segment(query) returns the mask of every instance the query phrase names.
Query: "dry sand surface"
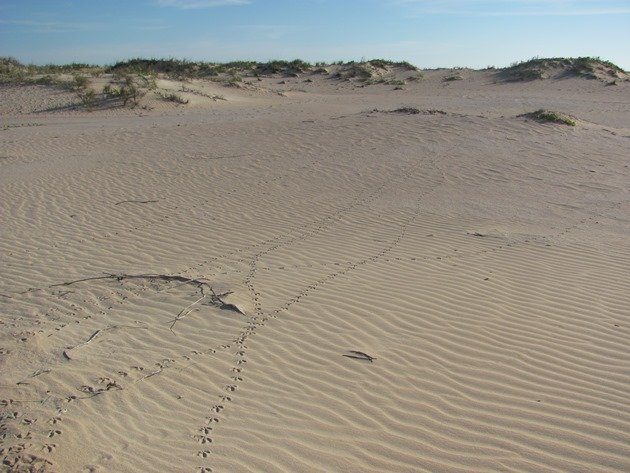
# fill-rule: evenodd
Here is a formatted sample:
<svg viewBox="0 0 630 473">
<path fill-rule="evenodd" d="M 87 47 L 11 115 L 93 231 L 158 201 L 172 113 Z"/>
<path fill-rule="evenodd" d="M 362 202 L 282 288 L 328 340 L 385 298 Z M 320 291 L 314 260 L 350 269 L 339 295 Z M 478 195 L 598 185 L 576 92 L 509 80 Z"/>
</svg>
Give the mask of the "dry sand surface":
<svg viewBox="0 0 630 473">
<path fill-rule="evenodd" d="M 444 81 L 449 71 L 436 70 L 398 90 L 386 83 L 367 86 L 325 77 L 271 77 L 235 88 L 195 80 L 188 106 L 153 100 L 145 108 L 84 111 L 72 107 L 73 94 L 40 85 L 0 87 L 0 203 L 2 215 L 0 298 L 0 449 L 4 471 L 111 472 L 334 472 L 630 471 L 630 81 L 609 87 L 601 81 L 572 78 L 497 84 L 491 71 L 460 71 L 462 80 Z M 577 126 L 541 123 L 518 115 L 543 107 L 577 116 Z M 386 112 L 407 106 L 423 111 L 416 114 Z M 219 92 L 226 100 L 206 99 Z"/>
</svg>

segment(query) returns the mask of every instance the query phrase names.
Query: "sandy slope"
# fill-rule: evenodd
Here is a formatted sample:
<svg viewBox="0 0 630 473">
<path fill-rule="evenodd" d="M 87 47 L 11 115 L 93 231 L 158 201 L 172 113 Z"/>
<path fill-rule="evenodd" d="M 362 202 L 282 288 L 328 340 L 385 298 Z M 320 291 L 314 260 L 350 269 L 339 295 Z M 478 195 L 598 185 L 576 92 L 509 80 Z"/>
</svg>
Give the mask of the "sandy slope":
<svg viewBox="0 0 630 473">
<path fill-rule="evenodd" d="M 0 284 L 1 453 L 6 471 L 124 472 L 611 471 L 630 471 L 630 193 L 630 83 L 608 88 L 600 82 L 574 79 L 518 84 L 494 84 L 488 72 L 465 71 L 463 81 L 444 83 L 444 71 L 434 71 L 399 92 L 384 84 L 367 87 L 332 80 L 267 79 L 255 87 L 227 91 L 229 100 L 88 113 L 69 109 L 73 97 L 41 87 L 0 89 L 4 127 L 0 132 L 1 279 Z M 582 119 L 576 128 L 536 123 L 516 116 L 542 107 L 560 110 Z M 448 113 L 409 115 L 368 111 L 396 109 L 404 104 Z M 349 357 L 350 349 L 372 355 L 373 362 Z"/>
</svg>

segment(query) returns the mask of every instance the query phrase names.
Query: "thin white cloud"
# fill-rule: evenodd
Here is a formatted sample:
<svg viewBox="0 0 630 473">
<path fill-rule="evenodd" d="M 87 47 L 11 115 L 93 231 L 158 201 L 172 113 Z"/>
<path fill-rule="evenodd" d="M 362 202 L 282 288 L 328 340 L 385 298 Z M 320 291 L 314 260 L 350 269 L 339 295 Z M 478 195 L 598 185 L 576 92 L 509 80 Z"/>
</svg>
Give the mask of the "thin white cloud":
<svg viewBox="0 0 630 473">
<path fill-rule="evenodd" d="M 113 25 L 105 22 L 71 22 L 49 21 L 27 20 L 22 19 L 4 20 L 0 19 L 0 25 L 11 26 L 28 33 L 81 33 L 97 31 L 107 31 L 113 29 Z M 161 21 L 156 21 L 139 19 L 123 20 L 122 23 L 126 24 L 130 28 L 146 31 L 169 29 L 171 27 Z"/>
<path fill-rule="evenodd" d="M 89 31 L 100 30 L 105 29 L 107 25 L 103 23 L 65 22 L 46 22 L 30 20 L 0 20 L 0 25 L 9 25 L 21 28 L 29 32 L 38 33 L 69 33 Z"/>
<path fill-rule="evenodd" d="M 443 14 L 473 16 L 576 16 L 630 14 L 630 8 L 626 0 L 508 0 L 385 0 L 387 3 L 407 7 L 413 15 L 428 14 Z"/>
<path fill-rule="evenodd" d="M 582 16 L 605 15 L 611 15 L 630 14 L 630 8 L 623 8 L 619 9 L 586 9 L 566 11 L 558 10 L 530 10 L 507 12 L 487 12 L 477 14 L 480 16 Z"/>
<path fill-rule="evenodd" d="M 199 9 L 223 6 L 234 6 L 250 4 L 251 0 L 157 0 L 157 5 L 164 7 L 172 7 L 182 9 Z"/>
</svg>

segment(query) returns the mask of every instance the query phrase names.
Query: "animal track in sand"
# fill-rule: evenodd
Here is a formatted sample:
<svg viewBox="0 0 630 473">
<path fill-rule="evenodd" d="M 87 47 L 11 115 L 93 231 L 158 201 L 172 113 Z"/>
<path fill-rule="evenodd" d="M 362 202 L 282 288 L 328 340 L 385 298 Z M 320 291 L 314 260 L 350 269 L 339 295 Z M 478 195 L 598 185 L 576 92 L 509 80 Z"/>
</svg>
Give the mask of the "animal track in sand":
<svg viewBox="0 0 630 473">
<path fill-rule="evenodd" d="M 47 453 L 51 453 L 56 449 L 57 445 L 55 444 L 45 444 L 43 448 Z"/>
<path fill-rule="evenodd" d="M 232 342 L 239 348 L 234 352 L 235 357 L 234 364 L 231 368 L 233 383 L 225 385 L 224 389 L 230 392 L 235 392 L 238 388 L 238 384 L 243 381 L 242 366 L 247 362 L 246 358 L 247 348 L 245 342 L 248 338 L 256 333 L 256 328 L 265 326 L 268 320 L 273 314 L 265 314 L 262 309 L 260 301 L 262 295 L 255 289 L 254 280 L 257 270 L 257 263 L 262 255 L 268 254 L 287 245 L 300 241 L 321 232 L 336 221 L 341 219 L 325 218 L 322 223 L 307 233 L 303 231 L 300 236 L 294 237 L 278 243 L 254 255 L 249 262 L 250 269 L 246 276 L 244 281 L 254 305 L 254 313 L 249 319 L 248 323 Z M 313 284 L 309 285 L 308 289 L 291 298 L 289 304 L 296 303 L 310 291 L 315 290 L 320 286 L 340 275 L 356 269 L 360 266 L 380 259 L 397 245 L 404 236 L 407 226 L 417 217 L 420 203 L 426 193 L 422 193 L 417 200 L 416 211 L 410 216 L 405 218 L 401 224 L 401 232 L 395 239 L 376 253 L 357 263 L 352 263 L 346 267 L 342 267 Z M 202 435 L 194 437 L 200 442 L 204 442 L 210 439 L 207 433 L 202 431 Z M 211 410 L 219 415 L 225 407 L 221 404 L 213 406 Z M 230 396 L 220 395 L 219 399 L 223 402 L 229 402 L 233 400 Z M 365 199 L 357 201 L 356 205 L 367 202 Z M 374 199 L 382 188 L 373 193 Z"/>
<path fill-rule="evenodd" d="M 358 261 L 351 261 L 338 263 L 327 263 L 336 265 L 338 270 L 326 275 L 296 294 L 292 295 L 282 307 L 266 313 L 263 309 L 261 303 L 263 296 L 256 286 L 256 278 L 261 270 L 268 270 L 260 267 L 260 257 L 287 245 L 304 240 L 323 231 L 333 225 L 336 220 L 328 216 L 325 221 L 313 227 L 310 232 L 295 230 L 293 236 L 285 233 L 274 241 L 270 247 L 265 249 L 253 258 L 246 283 L 254 304 L 254 317 L 249 322 L 246 328 L 238 334 L 231 344 L 224 344 L 219 347 L 224 350 L 240 347 L 248 337 L 256 334 L 256 330 L 264 326 L 271 313 L 275 316 L 293 305 L 301 302 L 313 292 L 340 276 L 356 270 L 370 263 L 378 261 L 390 261 L 383 258 L 404 238 L 405 228 L 414 220 L 399 222 L 402 226 L 400 235 L 395 239 L 381 248 L 376 254 L 366 255 Z M 235 353 L 239 357 L 234 361 L 234 365 L 231 369 L 232 373 L 240 374 L 242 366 L 247 362 L 245 358 L 246 348 Z M 234 392 L 243 380 L 243 376 L 231 376 L 229 383 L 224 386 L 226 391 Z M 182 359 L 189 360 L 186 356 L 203 356 L 209 352 L 193 350 L 189 355 L 182 355 Z M 176 360 L 171 359 L 166 363 L 156 365 L 162 370 L 172 367 Z M 442 259 L 463 258 L 474 253 L 456 255 L 441 255 Z M 481 250 L 480 254 L 489 251 L 494 251 L 512 245 L 508 243 L 493 250 L 489 249 Z M 231 401 L 230 397 L 221 394 L 220 401 L 224 403 Z M 98 384 L 107 384 L 112 379 L 103 377 Z M 221 405 L 213 407 L 221 408 L 214 412 L 219 413 L 225 407 Z M 265 248 L 266 244 L 262 243 L 258 248 Z M 99 388 L 90 387 L 93 391 L 85 391 L 90 393 Z M 245 249 L 241 254 L 247 253 Z M 146 366 L 151 366 L 149 361 Z M 205 471 L 211 471 L 208 467 Z M 150 290 L 146 288 L 141 291 Z"/>
</svg>

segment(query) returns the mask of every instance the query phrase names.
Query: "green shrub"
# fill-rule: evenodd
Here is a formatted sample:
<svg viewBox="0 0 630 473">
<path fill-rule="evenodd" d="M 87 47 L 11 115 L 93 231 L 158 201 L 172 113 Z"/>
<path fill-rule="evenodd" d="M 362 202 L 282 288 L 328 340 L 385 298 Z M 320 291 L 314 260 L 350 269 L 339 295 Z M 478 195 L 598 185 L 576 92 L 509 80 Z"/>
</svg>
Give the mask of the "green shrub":
<svg viewBox="0 0 630 473">
<path fill-rule="evenodd" d="M 132 75 L 127 75 L 120 79 L 118 87 L 114 86 L 111 84 L 106 84 L 103 88 L 103 93 L 106 98 L 115 98 L 121 100 L 124 107 L 130 104 L 134 106 L 138 105 L 139 101 L 146 93 L 136 82 Z"/>
<path fill-rule="evenodd" d="M 90 111 L 96 106 L 97 101 L 97 97 L 95 92 L 91 89 L 83 89 L 76 93 L 84 106 Z"/>
<path fill-rule="evenodd" d="M 393 62 L 381 59 L 374 59 L 367 62 L 374 67 L 378 68 L 385 69 L 389 66 L 393 66 Z"/>
<path fill-rule="evenodd" d="M 255 65 L 254 70 L 255 73 L 265 75 L 281 73 L 288 74 L 294 74 L 306 72 L 312 68 L 311 64 L 305 61 L 298 59 L 292 61 L 280 60 L 273 60 L 266 63 L 259 63 Z"/>
<path fill-rule="evenodd" d="M 87 88 L 89 84 L 89 80 L 87 77 L 79 75 L 75 75 L 77 76 L 74 76 L 72 81 L 70 85 L 72 89 L 78 91 L 83 90 Z"/>
<path fill-rule="evenodd" d="M 454 81 L 463 80 L 463 76 L 459 73 L 453 73 L 443 78 L 444 81 Z"/>
<path fill-rule="evenodd" d="M 516 81 L 527 81 L 546 78 L 546 72 L 552 69 L 563 69 L 581 76 L 595 78 L 594 72 L 598 69 L 605 71 L 610 75 L 614 77 L 618 77 L 620 73 L 624 73 L 623 69 L 609 61 L 603 60 L 597 57 L 560 58 L 562 57 L 548 58 L 536 58 L 512 64 L 509 68 L 503 70 L 502 73 L 507 80 Z"/>
<path fill-rule="evenodd" d="M 550 111 L 542 109 L 524 115 L 534 119 L 540 122 L 547 122 L 563 124 L 571 126 L 576 126 L 576 121 L 574 118 L 556 111 Z"/>
<path fill-rule="evenodd" d="M 349 62 L 345 71 L 340 74 L 340 77 L 346 80 L 354 78 L 364 81 L 366 81 L 374 76 L 373 69 L 370 69 L 369 64 L 365 63 L 361 63 Z"/>
<path fill-rule="evenodd" d="M 405 61 L 401 61 L 397 62 L 389 60 L 381 59 L 372 59 L 366 62 L 374 67 L 382 69 L 386 69 L 389 67 L 397 67 L 402 68 L 406 70 L 413 71 L 417 71 L 418 69 L 417 67 Z"/>
<path fill-rule="evenodd" d="M 148 90 L 153 90 L 157 89 L 156 75 L 152 73 L 151 73 L 147 75 L 138 75 L 137 79 L 142 83 L 141 85 L 142 87 L 147 89 Z"/>
<path fill-rule="evenodd" d="M 34 80 L 34 84 L 41 85 L 57 85 L 58 81 L 50 75 L 45 75 Z"/>
</svg>

